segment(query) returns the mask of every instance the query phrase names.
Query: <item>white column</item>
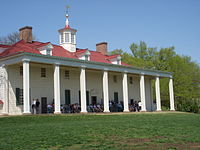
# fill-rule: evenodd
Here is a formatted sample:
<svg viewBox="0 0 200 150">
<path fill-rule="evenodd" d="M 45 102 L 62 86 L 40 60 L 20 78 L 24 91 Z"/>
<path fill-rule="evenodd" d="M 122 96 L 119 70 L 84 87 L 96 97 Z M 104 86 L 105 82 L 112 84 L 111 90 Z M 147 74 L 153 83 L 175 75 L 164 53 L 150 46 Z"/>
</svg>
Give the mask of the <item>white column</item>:
<svg viewBox="0 0 200 150">
<path fill-rule="evenodd" d="M 142 107 L 141 105 L 141 111 L 146 111 L 146 104 L 145 91 L 145 83 L 144 76 L 145 75 L 141 74 L 140 79 L 140 95 Z"/>
<path fill-rule="evenodd" d="M 82 67 L 80 73 L 80 86 L 81 100 L 81 113 L 87 113 L 86 98 L 86 82 L 85 71 L 85 67 Z"/>
<path fill-rule="evenodd" d="M 3 79 L 1 84 L 3 84 L 3 94 L 2 92 L 3 96 L 3 104 L 4 102 L 3 107 L 3 112 L 1 113 L 6 114 L 8 114 L 9 107 L 8 109 L 9 105 L 8 104 L 8 75 L 7 66 L 5 65 L 2 66 L 3 72 Z"/>
<path fill-rule="evenodd" d="M 123 87 L 123 98 L 124 108 L 124 112 L 129 112 L 128 101 L 128 90 L 127 77 L 127 73 L 124 72 L 123 75 L 122 83 Z"/>
<path fill-rule="evenodd" d="M 23 62 L 23 109 L 24 107 L 23 113 L 25 114 L 29 114 L 30 112 L 30 83 L 29 68 L 29 60 L 24 59 Z"/>
<path fill-rule="evenodd" d="M 160 92 L 160 84 L 159 77 L 156 77 L 155 85 L 156 99 L 157 111 L 161 111 L 161 105 Z"/>
<path fill-rule="evenodd" d="M 108 82 L 108 71 L 104 70 L 103 75 L 103 93 L 104 107 L 104 112 L 110 112 L 109 109 L 109 97 Z"/>
<path fill-rule="evenodd" d="M 174 79 L 170 78 L 169 83 L 169 88 L 170 102 L 170 109 L 171 111 L 175 111 L 174 104 L 174 97 L 173 84 L 173 80 Z"/>
<path fill-rule="evenodd" d="M 54 112 L 55 114 L 59 114 L 61 113 L 60 108 L 60 68 L 59 64 L 55 64 L 54 67 L 54 104 L 55 108 Z"/>
</svg>

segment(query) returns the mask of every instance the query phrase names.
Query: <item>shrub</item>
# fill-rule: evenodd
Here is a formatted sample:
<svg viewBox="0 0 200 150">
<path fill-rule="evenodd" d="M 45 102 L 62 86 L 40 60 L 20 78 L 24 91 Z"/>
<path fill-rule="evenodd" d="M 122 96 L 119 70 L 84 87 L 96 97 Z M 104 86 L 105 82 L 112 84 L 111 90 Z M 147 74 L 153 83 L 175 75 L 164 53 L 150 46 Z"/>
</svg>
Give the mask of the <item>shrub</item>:
<svg viewBox="0 0 200 150">
<path fill-rule="evenodd" d="M 176 110 L 181 111 L 189 112 L 198 113 L 199 111 L 199 105 L 198 100 L 192 99 L 187 99 L 185 100 L 178 100 L 176 106 Z"/>
</svg>

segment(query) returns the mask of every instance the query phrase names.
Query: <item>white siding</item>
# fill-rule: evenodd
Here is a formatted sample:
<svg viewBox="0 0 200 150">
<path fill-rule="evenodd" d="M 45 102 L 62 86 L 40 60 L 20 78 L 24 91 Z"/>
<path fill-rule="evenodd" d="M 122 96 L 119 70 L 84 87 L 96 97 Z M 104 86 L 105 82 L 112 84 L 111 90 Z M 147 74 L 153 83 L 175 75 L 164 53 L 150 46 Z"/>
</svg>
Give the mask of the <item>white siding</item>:
<svg viewBox="0 0 200 150">
<path fill-rule="evenodd" d="M 132 75 L 129 75 L 128 78 L 128 88 L 129 102 L 130 104 L 130 99 L 134 99 L 134 101 L 140 101 L 140 88 L 139 83 L 140 85 L 140 80 L 139 76 L 132 76 L 133 80 L 133 84 L 130 84 L 129 79 L 129 77 Z"/>
</svg>

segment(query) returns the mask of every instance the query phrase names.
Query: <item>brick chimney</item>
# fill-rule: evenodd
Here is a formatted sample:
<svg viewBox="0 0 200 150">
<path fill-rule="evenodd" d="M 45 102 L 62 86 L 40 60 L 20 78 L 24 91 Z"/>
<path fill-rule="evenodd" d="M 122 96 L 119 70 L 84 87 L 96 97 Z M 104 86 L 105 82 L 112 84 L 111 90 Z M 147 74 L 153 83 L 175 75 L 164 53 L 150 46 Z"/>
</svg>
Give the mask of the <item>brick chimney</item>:
<svg viewBox="0 0 200 150">
<path fill-rule="evenodd" d="M 20 33 L 20 40 L 23 40 L 28 43 L 32 43 L 32 27 L 30 26 L 27 26 L 23 27 L 19 29 Z"/>
<path fill-rule="evenodd" d="M 96 45 L 96 51 L 102 53 L 103 55 L 107 55 L 107 42 L 102 42 L 97 44 Z"/>
</svg>

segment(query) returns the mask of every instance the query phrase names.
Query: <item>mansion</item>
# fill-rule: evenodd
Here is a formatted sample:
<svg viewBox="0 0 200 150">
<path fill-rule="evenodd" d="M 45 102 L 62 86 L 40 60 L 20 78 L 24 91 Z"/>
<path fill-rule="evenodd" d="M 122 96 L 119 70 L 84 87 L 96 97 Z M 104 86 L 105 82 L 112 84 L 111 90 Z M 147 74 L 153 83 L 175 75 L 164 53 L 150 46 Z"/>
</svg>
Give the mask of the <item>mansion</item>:
<svg viewBox="0 0 200 150">
<path fill-rule="evenodd" d="M 169 78 L 169 92 L 170 110 L 175 110 L 174 105 L 173 80 L 172 73 L 166 72 L 133 67 L 121 61 L 120 55 L 109 55 L 106 42 L 96 44 L 96 51 L 92 51 L 88 49 L 81 49 L 76 47 L 76 34 L 77 30 L 70 27 L 67 13 L 65 27 L 59 30 L 59 45 L 56 45 L 49 42 L 45 43 L 32 40 L 32 27 L 27 26 L 20 29 L 20 41 L 11 45 L 4 45 L 0 44 L 0 115 L 6 114 L 8 115 L 25 114 L 29 114 L 33 111 L 31 106 L 33 99 L 38 99 L 40 103 L 40 113 L 47 113 L 47 108 L 48 104 L 54 104 L 54 113 L 57 114 L 61 113 L 61 106 L 73 104 L 77 103 L 80 107 L 80 112 L 85 113 L 89 112 L 87 108 L 89 104 L 102 104 L 103 108 L 103 112 L 110 112 L 109 106 L 111 101 L 118 103 L 123 102 L 123 112 L 129 112 L 129 105 L 134 101 L 140 101 L 141 105 L 141 111 L 161 111 L 160 84 L 160 79 L 165 78 Z M 155 80 L 155 88 L 156 104 L 153 103 L 153 98 L 152 81 Z"/>
</svg>

